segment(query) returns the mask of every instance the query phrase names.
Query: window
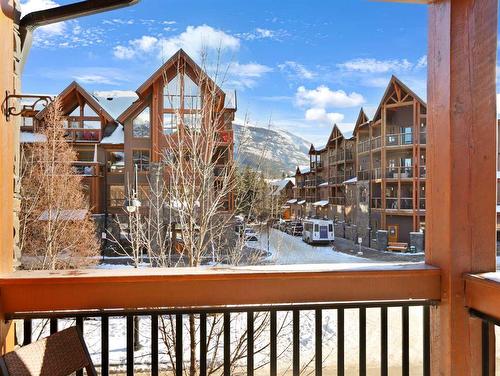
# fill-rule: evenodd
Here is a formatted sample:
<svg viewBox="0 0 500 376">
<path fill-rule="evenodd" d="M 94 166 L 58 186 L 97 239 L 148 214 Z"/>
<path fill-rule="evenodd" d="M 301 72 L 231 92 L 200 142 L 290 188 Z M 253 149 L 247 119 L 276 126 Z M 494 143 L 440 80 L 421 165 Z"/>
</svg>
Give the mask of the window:
<svg viewBox="0 0 500 376">
<path fill-rule="evenodd" d="M 201 128 L 201 121 L 202 119 L 200 114 L 198 113 L 191 113 L 189 114 L 184 114 L 183 120 L 184 122 L 184 126 L 191 129 L 196 130 L 200 130 Z"/>
<path fill-rule="evenodd" d="M 172 113 L 167 113 L 163 114 L 163 133 L 166 135 L 170 135 L 176 132 L 178 127 L 178 119 L 176 114 Z"/>
<path fill-rule="evenodd" d="M 121 207 L 124 205 L 125 197 L 125 193 L 124 186 L 119 186 L 111 185 L 108 190 L 109 194 L 108 201 L 108 205 L 111 207 Z"/>
<path fill-rule="evenodd" d="M 184 74 L 184 108 L 190 110 L 201 110 L 201 100 L 199 86 L 188 76 Z"/>
<path fill-rule="evenodd" d="M 150 154 L 148 150 L 134 150 L 133 153 L 133 162 L 136 167 L 137 165 L 137 171 L 140 172 L 145 172 L 149 171 Z"/>
<path fill-rule="evenodd" d="M 125 159 L 124 152 L 122 151 L 110 151 L 107 155 L 107 171 L 110 173 L 123 173 L 124 171 L 125 163 Z"/>
<path fill-rule="evenodd" d="M 178 73 L 175 77 L 170 80 L 164 88 L 164 99 L 163 103 L 165 109 L 179 109 L 181 106 L 181 100 L 180 102 L 181 94 L 181 85 L 180 76 Z"/>
<path fill-rule="evenodd" d="M 80 161 L 89 162 L 93 162 L 94 160 L 94 150 L 90 149 L 85 149 L 87 150 L 76 150 L 77 156 L 77 160 Z"/>
<path fill-rule="evenodd" d="M 24 117 L 22 118 L 23 122 L 23 127 L 33 127 L 33 118 L 31 117 Z"/>
<path fill-rule="evenodd" d="M 137 117 L 133 119 L 133 124 L 132 128 L 133 132 L 133 137 L 138 138 L 144 138 L 149 137 L 150 133 L 150 110 L 147 106 Z"/>
</svg>

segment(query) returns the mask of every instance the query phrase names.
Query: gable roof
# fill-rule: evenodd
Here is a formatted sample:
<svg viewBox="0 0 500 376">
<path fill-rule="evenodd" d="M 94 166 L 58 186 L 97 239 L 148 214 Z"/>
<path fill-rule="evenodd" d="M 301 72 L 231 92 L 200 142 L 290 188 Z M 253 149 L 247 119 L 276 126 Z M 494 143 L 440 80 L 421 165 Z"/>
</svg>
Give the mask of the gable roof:
<svg viewBox="0 0 500 376">
<path fill-rule="evenodd" d="M 139 99 L 135 102 L 118 117 L 117 120 L 122 123 L 133 113 L 143 105 L 142 100 L 148 92 L 154 82 L 162 78 L 166 71 L 167 71 L 180 61 L 184 61 L 197 75 L 199 75 L 211 85 L 215 87 L 216 92 L 224 95 L 225 101 L 230 107 L 226 107 L 236 109 L 236 98 L 228 98 L 229 102 L 225 97 L 226 93 L 221 89 L 199 65 L 182 49 L 180 49 L 175 53 L 150 76 L 147 80 L 142 83 L 136 91 Z"/>
<path fill-rule="evenodd" d="M 359 127 L 369 122 L 369 119 L 365 112 L 363 108 L 361 106 L 355 125 L 353 132 L 353 135 L 356 135 L 357 132 Z"/>
<path fill-rule="evenodd" d="M 414 92 L 400 80 L 394 75 L 392 75 L 391 78 L 383 95 L 373 118 L 373 122 L 379 119 L 381 114 L 381 109 L 383 104 L 389 96 L 394 86 L 398 86 L 409 95 L 415 99 L 424 106 L 427 104 Z"/>
<path fill-rule="evenodd" d="M 87 91 L 79 84 L 75 81 L 72 81 L 58 96 L 63 103 L 66 98 L 74 93 L 77 93 L 83 97 L 85 101 L 97 114 L 101 115 L 109 122 L 115 122 L 115 118 L 107 111 L 105 110 L 96 98 Z M 35 117 L 39 120 L 43 118 L 46 111 L 48 107 L 46 107 L 38 113 Z"/>
<path fill-rule="evenodd" d="M 330 133 L 328 140 L 327 145 L 331 142 L 334 136 L 336 130 L 339 133 L 343 139 L 348 140 L 352 139 L 353 135 L 353 130 L 343 131 L 339 128 L 339 126 L 335 123 L 333 127 L 332 126 L 332 130 Z"/>
</svg>

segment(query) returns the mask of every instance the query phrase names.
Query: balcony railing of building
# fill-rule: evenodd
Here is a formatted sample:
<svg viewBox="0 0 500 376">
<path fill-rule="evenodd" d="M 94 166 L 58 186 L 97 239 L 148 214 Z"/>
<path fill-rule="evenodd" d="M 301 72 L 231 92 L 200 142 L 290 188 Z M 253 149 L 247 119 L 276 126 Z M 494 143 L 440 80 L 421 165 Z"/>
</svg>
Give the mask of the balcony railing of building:
<svg viewBox="0 0 500 376">
<path fill-rule="evenodd" d="M 345 197 L 329 197 L 329 200 L 330 204 L 337 205 L 345 205 L 346 202 Z"/>
<path fill-rule="evenodd" d="M 413 176 L 413 166 L 394 166 L 386 168 L 386 178 L 391 179 L 401 179 L 412 178 Z"/>
<path fill-rule="evenodd" d="M 329 178 L 328 181 L 330 185 L 338 185 L 342 184 L 345 180 L 345 179 L 343 175 L 341 176 L 334 176 Z"/>
<path fill-rule="evenodd" d="M 390 147 L 393 146 L 407 146 L 411 145 L 415 142 L 413 133 L 399 133 L 397 134 L 390 134 L 386 135 L 386 146 Z M 419 141 L 421 145 L 426 143 L 426 133 L 424 132 L 420 132 L 420 137 Z"/>
<path fill-rule="evenodd" d="M 100 142 L 102 134 L 101 129 L 96 129 L 74 128 L 67 128 L 65 130 L 68 141 L 75 142 Z"/>
<path fill-rule="evenodd" d="M 382 207 L 382 198 L 378 197 L 375 197 L 371 199 L 371 208 L 376 209 L 381 209 Z"/>
<path fill-rule="evenodd" d="M 303 270 L 281 266 L 250 268 L 204 269 L 188 268 L 105 271 L 16 272 L 1 276 L 2 302 L 7 319 L 24 320 L 24 345 L 29 343 L 41 332 L 34 329 L 38 320 L 48 319 L 46 335 L 73 324 L 80 327 L 90 346 L 97 367 L 104 376 L 118 371 L 130 375 L 146 373 L 156 375 L 165 372 L 182 376 L 189 368 L 189 320 L 194 321 L 197 355 L 197 374 L 205 375 L 215 368 L 225 375 L 240 373 L 252 375 L 265 364 L 274 376 L 286 361 L 293 374 L 314 371 L 316 375 L 337 373 L 356 369 L 364 374 L 369 366 L 370 344 L 376 339 L 379 344 L 376 364 L 383 374 L 399 368 L 403 374 L 413 371 L 430 375 L 430 312 L 432 305 L 440 299 L 440 269 L 423 265 L 375 267 L 346 269 L 340 265 L 306 265 Z M 123 331 L 124 362 L 112 363 L 110 336 L 118 327 Z M 220 330 L 219 342 L 214 346 L 213 325 Z M 164 337 L 171 338 L 170 357 L 166 354 Z M 310 333 L 303 330 L 310 327 L 313 331 L 313 341 L 302 342 Z M 389 356 L 398 342 L 400 358 Z M 144 349 L 136 351 L 134 344 L 138 338 Z M 354 350 L 349 338 L 358 337 Z M 139 317 L 140 324 L 135 328 L 135 317 Z M 335 355 L 330 354 L 332 346 L 337 348 Z M 336 336 L 327 335 L 332 329 Z"/>
<path fill-rule="evenodd" d="M 102 176 L 103 168 L 102 164 L 97 162 L 75 161 L 77 162 L 73 162 L 73 165 L 75 170 L 77 174 L 85 176 L 99 177 Z"/>
<path fill-rule="evenodd" d="M 359 154 L 369 152 L 370 150 L 370 140 L 366 140 L 364 141 L 360 141 L 357 146 L 357 150 Z"/>
<path fill-rule="evenodd" d="M 363 171 L 358 171 L 357 174 L 358 180 L 362 181 L 363 180 L 370 180 L 371 178 L 371 171 L 369 170 L 361 170 Z"/>
</svg>

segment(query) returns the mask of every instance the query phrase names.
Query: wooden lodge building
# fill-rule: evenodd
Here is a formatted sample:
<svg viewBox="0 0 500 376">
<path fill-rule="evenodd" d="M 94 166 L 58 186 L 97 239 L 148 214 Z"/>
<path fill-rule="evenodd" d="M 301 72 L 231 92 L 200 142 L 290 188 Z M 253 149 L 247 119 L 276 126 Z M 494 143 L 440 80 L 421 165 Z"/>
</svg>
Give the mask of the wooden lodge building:
<svg viewBox="0 0 500 376">
<path fill-rule="evenodd" d="M 393 76 L 390 81 L 372 120 L 361 109 L 352 133 L 342 132 L 335 124 L 326 145 L 318 148 L 312 145 L 309 151 L 310 165 L 306 167 L 298 167 L 296 171 L 295 204 L 292 211 L 295 218 L 309 216 L 327 217 L 335 220 L 357 225 L 359 233 L 366 236 L 370 228 L 373 234 L 381 228 L 389 231 L 389 241 L 399 241 L 408 242 L 410 232 L 425 229 L 426 130 L 426 103 L 397 78 Z"/>
<path fill-rule="evenodd" d="M 183 132 L 183 128 L 199 126 L 202 100 L 209 85 L 216 85 L 183 50 L 179 50 L 135 91 L 128 96 L 114 96 L 105 92 L 90 93 L 74 81 L 58 95 L 61 102 L 68 140 L 77 152 L 78 160 L 75 164 L 76 170 L 83 175 L 90 210 L 96 215 L 119 214 L 124 213 L 124 203 L 128 187 L 131 187 L 137 167 L 138 192 L 139 200 L 146 195 L 149 188 L 148 176 L 153 165 L 159 162 L 168 144 L 166 137 L 175 137 Z M 223 157 L 219 158 L 217 163 L 228 164 L 233 162 L 233 140 L 232 123 L 236 109 L 234 96 L 228 96 L 216 86 L 216 100 L 213 100 L 218 121 L 217 150 Z M 21 133 L 21 143 L 36 142 L 43 141 L 36 132 L 44 125 L 44 109 L 23 118 Z M 234 198 L 232 193 L 223 204 L 223 211 L 230 212 L 234 209 Z"/>
</svg>

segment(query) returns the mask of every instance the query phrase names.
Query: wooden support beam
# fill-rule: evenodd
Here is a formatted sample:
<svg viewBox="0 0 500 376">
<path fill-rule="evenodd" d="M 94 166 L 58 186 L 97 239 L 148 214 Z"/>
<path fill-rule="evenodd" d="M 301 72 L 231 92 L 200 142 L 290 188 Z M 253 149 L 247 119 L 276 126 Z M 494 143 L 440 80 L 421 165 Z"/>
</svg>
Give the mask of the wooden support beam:
<svg viewBox="0 0 500 376">
<path fill-rule="evenodd" d="M 431 318 L 432 335 L 431 342 L 432 374 L 447 376 L 474 375 L 480 373 L 480 325 L 470 320 L 468 312 L 464 305 L 464 273 L 485 272 L 495 270 L 496 138 L 496 90 L 495 75 L 497 47 L 497 0 L 438 0 L 429 5 L 428 100 L 428 144 L 427 153 L 429 172 L 427 182 L 426 263 L 442 267 L 442 297 L 440 306 L 433 310 Z"/>
</svg>

